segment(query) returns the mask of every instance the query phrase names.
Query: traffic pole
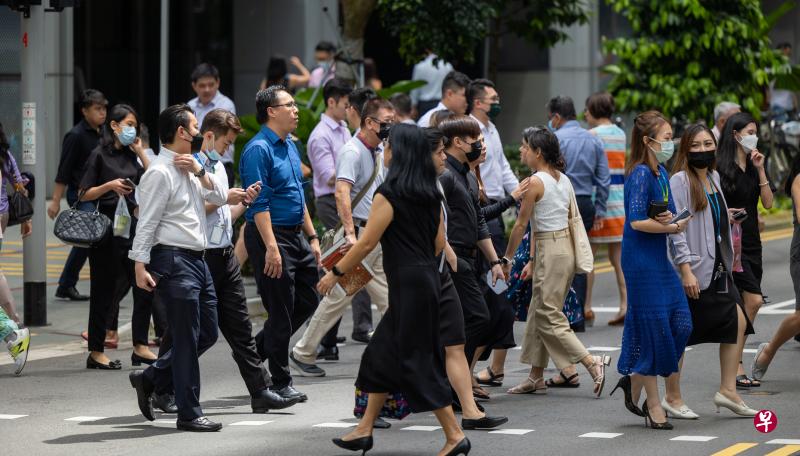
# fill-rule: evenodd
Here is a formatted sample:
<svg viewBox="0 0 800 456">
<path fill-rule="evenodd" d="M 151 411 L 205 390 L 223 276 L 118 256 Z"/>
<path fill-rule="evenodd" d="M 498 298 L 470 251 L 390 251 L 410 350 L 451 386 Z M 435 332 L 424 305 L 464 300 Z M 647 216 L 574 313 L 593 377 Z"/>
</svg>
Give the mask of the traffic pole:
<svg viewBox="0 0 800 456">
<path fill-rule="evenodd" d="M 24 294 L 24 325 L 29 326 L 47 326 L 46 271 L 46 182 L 47 178 L 45 162 L 47 151 L 44 132 L 47 127 L 47 114 L 45 110 L 44 62 L 45 46 L 44 6 L 32 5 L 29 17 L 21 16 L 21 51 L 20 55 L 21 71 L 21 82 L 20 87 L 22 118 L 22 169 L 33 174 L 35 178 L 35 197 L 32 201 L 34 212 L 32 220 L 33 233 L 23 240 Z"/>
</svg>

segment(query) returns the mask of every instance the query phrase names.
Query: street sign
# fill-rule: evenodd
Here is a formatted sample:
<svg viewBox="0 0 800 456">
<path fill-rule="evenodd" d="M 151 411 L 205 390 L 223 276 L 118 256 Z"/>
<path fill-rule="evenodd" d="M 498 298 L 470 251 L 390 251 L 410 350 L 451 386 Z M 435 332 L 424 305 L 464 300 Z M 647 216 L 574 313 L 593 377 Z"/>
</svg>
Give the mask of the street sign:
<svg viewBox="0 0 800 456">
<path fill-rule="evenodd" d="M 36 165 L 36 130 L 35 122 L 36 116 L 36 102 L 22 102 L 22 160 L 24 165 Z"/>
</svg>

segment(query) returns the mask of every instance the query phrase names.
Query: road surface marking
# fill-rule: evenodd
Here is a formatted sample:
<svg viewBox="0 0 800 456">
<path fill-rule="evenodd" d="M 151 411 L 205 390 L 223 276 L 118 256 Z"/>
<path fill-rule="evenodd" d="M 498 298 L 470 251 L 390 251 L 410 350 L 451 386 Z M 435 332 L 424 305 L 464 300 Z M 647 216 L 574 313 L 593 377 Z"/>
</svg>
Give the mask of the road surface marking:
<svg viewBox="0 0 800 456">
<path fill-rule="evenodd" d="M 745 451 L 758 445 L 757 443 L 738 443 L 712 454 L 711 456 L 731 456 L 736 455 Z"/>
<path fill-rule="evenodd" d="M 585 434 L 580 435 L 579 438 L 591 438 L 612 439 L 624 435 L 621 433 L 616 433 L 594 432 L 590 432 Z"/>
<path fill-rule="evenodd" d="M 242 421 L 238 422 L 235 422 L 230 424 L 230 426 L 259 426 L 268 424 L 273 422 L 275 421 Z"/>
<path fill-rule="evenodd" d="M 768 441 L 767 440 L 766 444 L 790 445 L 800 445 L 800 439 L 776 439 Z"/>
<path fill-rule="evenodd" d="M 77 422 L 88 422 L 97 421 L 109 418 L 107 417 L 103 417 L 83 416 L 79 416 L 75 417 L 64 419 L 64 421 Z"/>
<path fill-rule="evenodd" d="M 587 348 L 588 351 L 610 352 L 612 352 L 617 351 L 621 349 L 620 347 L 602 346 L 592 346 Z"/>
<path fill-rule="evenodd" d="M 524 435 L 526 434 L 535 431 L 532 429 L 499 429 L 501 430 L 497 430 L 488 432 L 490 434 L 497 434 L 518 435 Z"/>
<path fill-rule="evenodd" d="M 314 425 L 311 427 L 324 428 L 347 428 L 356 426 L 357 423 L 351 423 L 333 422 L 330 422 L 326 423 L 322 423 Z"/>
<path fill-rule="evenodd" d="M 783 447 L 771 452 L 766 454 L 765 456 L 789 456 L 795 454 L 800 451 L 800 445 L 787 445 Z"/>
<path fill-rule="evenodd" d="M 24 417 L 26 417 L 29 415 L 20 415 L 4 414 L 0 414 L 0 420 L 12 420 Z"/>
<path fill-rule="evenodd" d="M 669 439 L 672 441 L 697 442 L 707 442 L 718 438 L 714 436 L 695 436 L 685 435 L 684 436 L 680 436 Z"/>
<path fill-rule="evenodd" d="M 400 430 L 407 431 L 419 431 L 430 432 L 435 431 L 441 429 L 441 427 L 439 426 L 423 426 L 418 425 L 414 426 L 411 426 L 403 428 Z"/>
</svg>

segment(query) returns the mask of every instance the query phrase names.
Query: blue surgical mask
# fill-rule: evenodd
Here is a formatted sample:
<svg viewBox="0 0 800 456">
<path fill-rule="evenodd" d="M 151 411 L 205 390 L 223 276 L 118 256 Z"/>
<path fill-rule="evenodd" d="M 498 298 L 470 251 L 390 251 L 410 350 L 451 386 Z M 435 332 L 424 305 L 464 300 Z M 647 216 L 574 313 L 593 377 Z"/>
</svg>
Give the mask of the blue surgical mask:
<svg viewBox="0 0 800 456">
<path fill-rule="evenodd" d="M 660 151 L 656 151 L 651 146 L 651 149 L 654 153 L 656 158 L 659 163 L 665 163 L 673 156 L 674 152 L 674 142 L 671 140 L 661 141 L 653 140 L 660 144 Z"/>
<path fill-rule="evenodd" d="M 552 122 L 552 119 L 550 119 L 549 121 L 548 119 L 547 127 L 551 132 L 555 131 L 555 127 L 554 129 Z"/>
<path fill-rule="evenodd" d="M 132 144 L 135 140 L 137 135 L 136 128 L 131 126 L 123 126 L 121 132 L 117 135 L 120 142 L 123 146 L 128 146 Z"/>
<path fill-rule="evenodd" d="M 204 152 L 207 157 L 214 163 L 219 162 L 222 158 L 222 157 L 216 150 L 212 149 Z"/>
</svg>

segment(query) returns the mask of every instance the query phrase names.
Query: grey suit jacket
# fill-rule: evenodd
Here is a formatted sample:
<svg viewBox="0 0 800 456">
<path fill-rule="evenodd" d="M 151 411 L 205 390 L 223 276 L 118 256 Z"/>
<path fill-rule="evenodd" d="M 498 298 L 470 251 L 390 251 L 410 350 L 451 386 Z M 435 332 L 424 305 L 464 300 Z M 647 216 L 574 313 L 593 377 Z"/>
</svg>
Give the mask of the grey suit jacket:
<svg viewBox="0 0 800 456">
<path fill-rule="evenodd" d="M 670 235 L 670 255 L 675 266 L 686 263 L 691 263 L 691 268 L 699 283 L 701 291 L 707 289 L 711 283 L 715 261 L 715 232 L 711 205 L 709 203 L 702 212 L 694 213 L 684 232 Z M 679 212 L 686 208 L 693 211 L 693 205 L 690 200 L 690 189 L 688 179 L 684 171 L 680 171 L 670 178 L 670 185 L 676 208 Z M 728 213 L 726 211 L 720 214 L 721 233 L 722 241 L 720 247 L 722 257 L 721 261 L 728 272 L 732 271 L 733 250 Z M 713 170 L 710 175 L 719 197 L 724 202 L 725 200 L 720 187 L 719 174 Z"/>
</svg>

